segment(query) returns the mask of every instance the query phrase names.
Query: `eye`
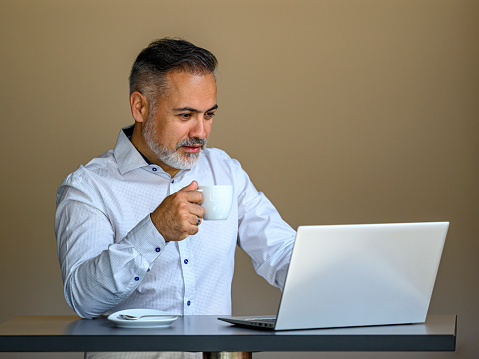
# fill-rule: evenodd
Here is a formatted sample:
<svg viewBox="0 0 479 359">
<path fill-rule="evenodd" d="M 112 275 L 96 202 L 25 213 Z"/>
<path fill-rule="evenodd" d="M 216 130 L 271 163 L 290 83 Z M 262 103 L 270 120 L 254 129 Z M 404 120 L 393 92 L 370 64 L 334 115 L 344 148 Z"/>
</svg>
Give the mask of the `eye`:
<svg viewBox="0 0 479 359">
<path fill-rule="evenodd" d="M 209 119 L 213 118 L 213 117 L 215 114 L 215 112 L 209 112 L 205 113 L 205 118 Z"/>
<path fill-rule="evenodd" d="M 190 119 L 192 116 L 192 114 L 190 113 L 182 113 L 184 114 L 179 114 L 178 116 L 183 119 L 186 120 Z"/>
</svg>

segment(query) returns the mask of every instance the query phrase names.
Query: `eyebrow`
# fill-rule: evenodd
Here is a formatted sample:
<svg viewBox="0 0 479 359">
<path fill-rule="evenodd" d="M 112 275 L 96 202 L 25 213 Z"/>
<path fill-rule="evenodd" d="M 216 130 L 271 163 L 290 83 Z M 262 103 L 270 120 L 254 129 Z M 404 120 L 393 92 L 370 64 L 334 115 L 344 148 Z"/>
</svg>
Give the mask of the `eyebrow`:
<svg viewBox="0 0 479 359">
<path fill-rule="evenodd" d="M 188 111 L 191 112 L 198 113 L 202 112 L 198 110 L 190 107 L 184 107 L 182 108 L 178 108 L 172 110 L 175 112 Z M 217 109 L 218 107 L 218 106 L 216 103 L 214 106 L 204 112 L 209 112 Z"/>
</svg>

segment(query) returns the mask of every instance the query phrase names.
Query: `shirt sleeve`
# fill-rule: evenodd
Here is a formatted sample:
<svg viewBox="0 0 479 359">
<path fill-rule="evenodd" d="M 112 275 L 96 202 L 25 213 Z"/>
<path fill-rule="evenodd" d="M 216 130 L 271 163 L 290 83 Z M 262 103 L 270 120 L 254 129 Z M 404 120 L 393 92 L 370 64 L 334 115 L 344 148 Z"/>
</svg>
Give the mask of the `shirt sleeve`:
<svg viewBox="0 0 479 359">
<path fill-rule="evenodd" d="M 69 178 L 60 187 L 57 194 L 57 209 L 55 219 L 55 229 L 58 253 L 64 285 L 64 292 L 67 303 L 80 317 L 89 318 L 98 316 L 115 307 L 131 294 L 138 287 L 151 265 L 164 249 L 166 245 L 165 241 L 152 222 L 149 215 L 143 219 L 120 241 L 114 242 L 114 230 L 107 216 L 96 199 L 78 184 Z"/>
<path fill-rule="evenodd" d="M 238 218 L 239 225 L 238 232 L 238 244 L 250 257 L 257 273 L 263 277 L 272 285 L 278 287 L 282 290 L 285 281 L 296 233 L 282 218 L 274 206 L 262 192 L 258 192 L 245 172 L 238 165 L 236 177 L 239 213 Z"/>
</svg>

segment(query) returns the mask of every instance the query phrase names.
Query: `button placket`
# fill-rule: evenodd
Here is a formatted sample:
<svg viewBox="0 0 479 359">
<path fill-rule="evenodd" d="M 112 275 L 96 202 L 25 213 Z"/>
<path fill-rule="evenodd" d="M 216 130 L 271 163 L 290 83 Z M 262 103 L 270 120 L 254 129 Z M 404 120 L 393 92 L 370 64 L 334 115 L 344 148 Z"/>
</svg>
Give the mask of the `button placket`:
<svg viewBox="0 0 479 359">
<path fill-rule="evenodd" d="M 180 254 L 180 258 L 182 265 L 182 273 L 185 287 L 184 296 L 184 314 L 195 314 L 194 304 L 195 290 L 195 281 L 194 266 L 192 265 L 190 249 L 189 242 L 189 238 L 186 238 L 185 240 L 178 242 L 177 241 Z"/>
</svg>

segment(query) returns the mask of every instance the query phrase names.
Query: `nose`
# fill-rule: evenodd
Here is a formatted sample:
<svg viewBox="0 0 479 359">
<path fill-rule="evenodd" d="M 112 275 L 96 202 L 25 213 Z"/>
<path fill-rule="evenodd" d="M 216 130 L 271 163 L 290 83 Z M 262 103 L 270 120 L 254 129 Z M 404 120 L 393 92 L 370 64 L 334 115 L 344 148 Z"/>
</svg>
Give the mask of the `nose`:
<svg viewBox="0 0 479 359">
<path fill-rule="evenodd" d="M 189 137 L 192 138 L 196 137 L 202 139 L 207 137 L 208 133 L 206 121 L 203 116 L 198 116 L 195 120 L 192 127 L 191 126 Z"/>
</svg>

